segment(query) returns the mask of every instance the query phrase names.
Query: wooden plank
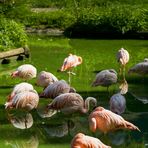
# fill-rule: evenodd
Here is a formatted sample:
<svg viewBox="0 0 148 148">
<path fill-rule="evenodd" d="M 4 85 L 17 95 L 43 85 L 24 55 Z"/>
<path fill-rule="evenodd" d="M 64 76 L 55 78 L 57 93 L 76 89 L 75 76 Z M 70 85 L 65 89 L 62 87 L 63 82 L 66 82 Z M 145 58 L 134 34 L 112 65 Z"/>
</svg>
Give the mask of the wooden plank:
<svg viewBox="0 0 148 148">
<path fill-rule="evenodd" d="M 25 52 L 24 48 L 16 48 L 18 49 L 13 49 L 9 51 L 1 52 L 0 53 L 0 59 L 6 58 L 14 56 L 21 54 L 25 54 Z"/>
</svg>

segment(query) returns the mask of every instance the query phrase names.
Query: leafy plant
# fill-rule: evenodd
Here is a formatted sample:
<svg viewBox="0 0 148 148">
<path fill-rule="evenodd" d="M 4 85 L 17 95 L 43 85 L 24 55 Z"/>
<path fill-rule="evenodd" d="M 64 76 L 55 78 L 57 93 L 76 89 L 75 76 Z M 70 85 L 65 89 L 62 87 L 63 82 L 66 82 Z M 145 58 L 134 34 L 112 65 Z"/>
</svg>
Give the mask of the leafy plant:
<svg viewBox="0 0 148 148">
<path fill-rule="evenodd" d="M 7 50 L 11 48 L 21 47 L 26 45 L 27 41 L 27 36 L 22 25 L 17 23 L 16 22 L 12 20 L 8 20 L 4 18 L 1 17 L 0 20 L 0 50 L 2 51 Z"/>
</svg>

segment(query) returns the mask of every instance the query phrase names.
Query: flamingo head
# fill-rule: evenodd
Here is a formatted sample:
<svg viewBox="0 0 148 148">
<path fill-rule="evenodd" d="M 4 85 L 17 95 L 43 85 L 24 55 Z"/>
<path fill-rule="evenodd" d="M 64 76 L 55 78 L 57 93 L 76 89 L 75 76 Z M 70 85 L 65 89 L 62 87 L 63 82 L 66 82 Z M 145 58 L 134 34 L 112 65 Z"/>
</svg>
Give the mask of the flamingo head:
<svg viewBox="0 0 148 148">
<path fill-rule="evenodd" d="M 81 64 L 83 60 L 82 61 L 82 57 L 78 56 L 78 62 Z"/>
<path fill-rule="evenodd" d="M 15 71 L 11 73 L 11 77 L 14 78 L 18 76 L 18 71 Z"/>
</svg>

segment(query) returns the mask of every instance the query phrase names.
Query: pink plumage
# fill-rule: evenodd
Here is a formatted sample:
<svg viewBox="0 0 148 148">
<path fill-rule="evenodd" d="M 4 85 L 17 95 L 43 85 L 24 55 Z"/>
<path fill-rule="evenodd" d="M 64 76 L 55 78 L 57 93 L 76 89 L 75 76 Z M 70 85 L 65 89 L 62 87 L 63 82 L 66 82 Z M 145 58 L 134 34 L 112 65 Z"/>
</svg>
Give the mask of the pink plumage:
<svg viewBox="0 0 148 148">
<path fill-rule="evenodd" d="M 64 93 L 66 94 L 62 94 L 58 96 L 49 104 L 47 108 L 50 109 L 59 110 L 66 114 L 75 113 L 73 112 L 87 113 L 89 111 L 89 107 L 90 103 L 92 103 L 94 107 L 95 106 L 97 105 L 97 100 L 95 98 L 91 97 L 89 97 L 84 100 L 83 99 L 78 93 Z"/>
<path fill-rule="evenodd" d="M 34 90 L 33 86 L 30 84 L 25 82 L 21 82 L 23 83 L 20 83 L 14 86 L 14 87 L 11 93 L 8 98 L 8 101 L 12 100 L 12 99 L 16 94 L 21 92 Z"/>
<path fill-rule="evenodd" d="M 64 60 L 62 67 L 61 66 L 60 71 L 65 71 L 77 66 L 78 64 L 79 66 L 82 62 L 82 57 L 76 55 L 68 54 L 70 55 L 66 58 Z"/>
<path fill-rule="evenodd" d="M 24 80 L 28 80 L 36 77 L 37 71 L 36 69 L 33 65 L 29 64 L 25 64 L 20 66 L 15 70 L 17 71 L 12 72 L 11 76 L 14 77 L 12 78 L 18 77 Z"/>
<path fill-rule="evenodd" d="M 26 91 L 18 93 L 8 102 L 6 102 L 5 107 L 6 109 L 9 108 L 23 109 L 27 110 L 31 110 L 37 107 L 38 106 L 39 98 L 39 97 L 36 91 L 34 90 L 30 91 Z"/>
<path fill-rule="evenodd" d="M 75 135 L 75 136 L 72 140 L 71 144 L 71 148 L 111 148 L 111 147 L 104 144 L 97 138 L 96 138 L 89 136 L 83 134 L 83 133 L 79 133 Z"/>
<path fill-rule="evenodd" d="M 117 55 L 117 59 L 119 63 L 120 61 L 120 64 L 124 66 L 128 63 L 129 59 L 129 55 L 128 51 L 123 48 L 122 48 L 118 51 Z"/>
<path fill-rule="evenodd" d="M 59 80 L 52 74 L 52 73 L 44 71 L 42 71 L 38 74 L 37 79 L 37 85 L 45 88 L 49 85 L 54 83 L 55 82 Z"/>
<path fill-rule="evenodd" d="M 104 107 L 97 107 L 89 116 L 89 124 L 90 130 L 94 132 L 98 129 L 104 133 L 106 133 L 110 131 L 118 130 L 119 129 L 125 129 L 136 130 L 140 131 L 138 127 L 137 127 L 133 124 L 123 119 L 121 116 L 114 113 L 108 110 L 103 108 Z"/>
<path fill-rule="evenodd" d="M 54 98 L 61 94 L 67 93 L 70 92 L 75 92 L 75 90 L 70 87 L 65 80 L 59 80 L 61 81 L 57 81 L 52 84 L 48 85 L 40 95 L 40 97 L 50 98 Z"/>
</svg>

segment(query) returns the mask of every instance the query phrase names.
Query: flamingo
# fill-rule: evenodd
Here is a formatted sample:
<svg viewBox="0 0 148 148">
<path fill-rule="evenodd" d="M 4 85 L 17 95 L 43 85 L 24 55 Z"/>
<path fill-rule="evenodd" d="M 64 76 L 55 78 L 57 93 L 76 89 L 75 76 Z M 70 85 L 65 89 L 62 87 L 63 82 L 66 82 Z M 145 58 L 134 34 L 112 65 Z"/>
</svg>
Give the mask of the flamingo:
<svg viewBox="0 0 148 148">
<path fill-rule="evenodd" d="M 37 83 L 35 83 L 39 86 L 46 88 L 49 84 L 53 84 L 55 82 L 59 80 L 52 74 L 52 73 L 44 71 L 42 71 L 38 74 L 37 79 Z"/>
<path fill-rule="evenodd" d="M 12 99 L 16 94 L 21 92 L 34 90 L 33 86 L 30 84 L 25 82 L 21 82 L 23 83 L 20 83 L 14 86 L 13 90 L 9 96 L 8 97 L 8 101 L 7 99 L 8 103 L 11 99 L 12 101 Z"/>
<path fill-rule="evenodd" d="M 109 69 L 107 70 L 103 70 L 97 74 L 95 79 L 92 84 L 92 86 L 102 86 L 107 87 L 107 90 L 109 86 L 117 82 L 117 72 L 113 69 Z"/>
<path fill-rule="evenodd" d="M 65 80 L 59 80 L 61 81 L 57 81 L 52 84 L 48 85 L 48 87 L 46 87 L 42 93 L 41 92 L 40 97 L 50 98 L 54 98 L 61 94 L 71 92 L 75 92 L 75 89 L 70 87 Z"/>
<path fill-rule="evenodd" d="M 136 73 L 141 75 L 145 75 L 148 74 L 148 58 L 145 58 L 144 61 L 137 64 L 131 68 L 129 69 L 129 73 Z"/>
<path fill-rule="evenodd" d="M 39 97 L 36 91 L 34 90 L 30 90 L 32 91 L 26 91 L 18 93 L 8 102 L 5 103 L 5 109 L 9 109 L 13 108 L 20 109 L 18 108 L 23 109 L 24 109 L 28 111 L 33 110 L 31 109 L 37 108 L 39 100 Z"/>
<path fill-rule="evenodd" d="M 66 94 L 62 94 L 58 96 L 47 106 L 47 110 L 51 109 L 55 110 L 59 110 L 64 113 L 66 114 L 75 113 L 73 112 L 87 113 L 89 110 L 89 105 L 91 101 L 94 106 L 98 105 L 97 104 L 97 102 L 95 98 L 91 97 L 89 97 L 84 101 L 82 97 L 77 93 L 64 93 Z"/>
<path fill-rule="evenodd" d="M 33 65 L 29 64 L 25 64 L 20 66 L 15 70 L 17 71 L 12 72 L 11 77 L 13 78 L 18 77 L 24 80 L 28 80 L 36 77 L 37 71 L 35 67 Z"/>
<path fill-rule="evenodd" d="M 76 55 L 70 54 L 69 55 L 66 59 L 65 57 L 63 64 L 60 69 L 61 72 L 68 70 L 69 77 L 68 81 L 70 85 L 71 80 L 70 76 L 71 74 L 75 75 L 76 74 L 71 71 L 72 68 L 77 66 L 81 64 L 82 62 L 82 57 Z"/>
<path fill-rule="evenodd" d="M 121 129 L 125 129 L 136 130 L 140 131 L 138 127 L 137 127 L 133 124 L 125 120 L 121 116 L 114 113 L 108 110 L 103 108 L 104 107 L 97 107 L 89 116 L 89 126 L 91 131 L 94 132 L 98 129 L 104 133 L 108 133 L 107 132 L 116 130 Z"/>
<path fill-rule="evenodd" d="M 115 113 L 120 114 L 124 112 L 126 107 L 126 100 L 124 96 L 119 93 L 116 94 L 114 94 L 110 99 L 110 103 L 109 101 L 110 106 L 110 110 Z"/>
<path fill-rule="evenodd" d="M 125 73 L 125 66 L 129 61 L 129 55 L 128 51 L 123 48 L 122 47 L 119 51 L 118 49 L 117 56 L 117 61 L 121 64 L 122 68 L 120 70 L 120 74 L 122 70 L 124 75 Z"/>
<path fill-rule="evenodd" d="M 111 148 L 111 147 L 104 144 L 97 138 L 92 137 L 84 134 L 82 133 L 78 133 L 78 135 L 77 133 L 73 139 L 72 138 L 71 144 L 71 148 Z"/>
</svg>

